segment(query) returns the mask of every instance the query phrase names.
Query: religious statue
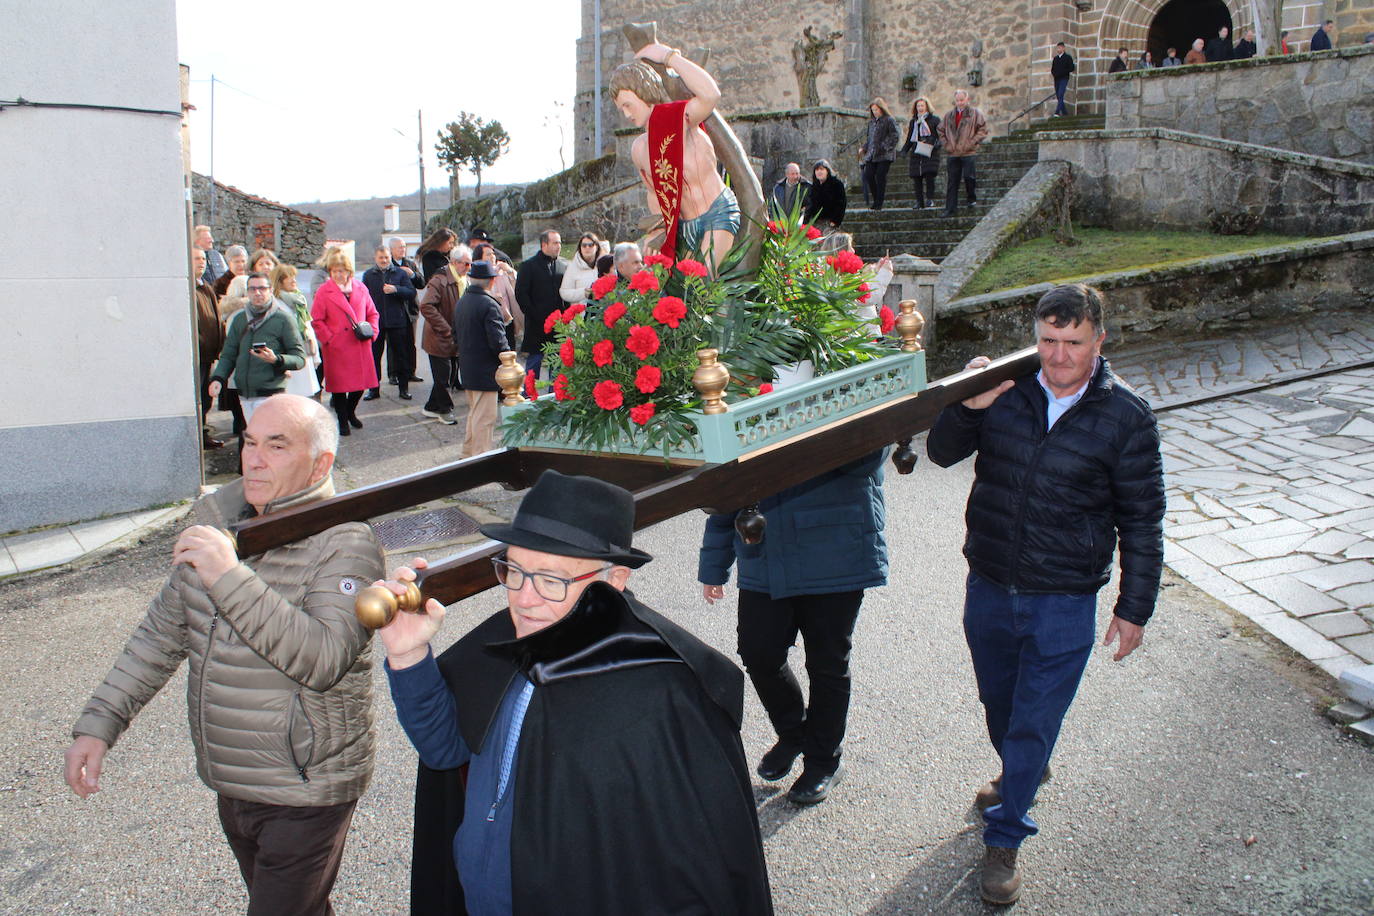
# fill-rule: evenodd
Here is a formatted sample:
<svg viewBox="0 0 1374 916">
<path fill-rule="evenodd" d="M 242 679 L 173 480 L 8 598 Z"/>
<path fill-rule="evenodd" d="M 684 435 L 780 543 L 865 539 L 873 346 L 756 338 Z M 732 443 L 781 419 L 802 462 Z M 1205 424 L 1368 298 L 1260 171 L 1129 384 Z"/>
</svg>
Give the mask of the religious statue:
<svg viewBox="0 0 1374 916">
<path fill-rule="evenodd" d="M 632 144 L 631 156 L 647 188 L 649 209 L 661 219 L 661 253 L 675 259 L 678 251 L 701 254 L 708 266 L 717 264 L 731 248 L 740 225 L 740 206 L 734 193 L 719 176 L 717 155 L 710 138 L 699 127 L 713 114 L 721 92 L 711 75 L 676 49 L 655 41 L 638 48 L 636 60 L 615 68 L 608 84 L 614 104 L 633 125 L 647 128 Z M 671 101 L 659 71 L 650 63 L 674 70 L 691 97 Z"/>
<path fill-rule="evenodd" d="M 836 40 L 843 36 L 843 31 L 833 31 L 824 39 L 816 37 L 811 26 L 806 26 L 803 30 L 804 40 L 795 41 L 792 50 L 795 73 L 797 77 L 799 89 L 799 107 L 818 107 L 820 103 L 817 87 L 817 78 L 824 69 L 827 56 L 834 49 Z"/>
</svg>

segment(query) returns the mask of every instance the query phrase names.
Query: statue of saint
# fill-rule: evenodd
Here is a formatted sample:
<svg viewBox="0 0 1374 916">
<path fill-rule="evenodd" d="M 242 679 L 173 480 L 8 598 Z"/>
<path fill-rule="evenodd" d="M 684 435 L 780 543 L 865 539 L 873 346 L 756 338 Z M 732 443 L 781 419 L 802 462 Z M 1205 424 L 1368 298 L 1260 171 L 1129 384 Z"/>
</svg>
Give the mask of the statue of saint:
<svg viewBox="0 0 1374 916">
<path fill-rule="evenodd" d="M 615 105 L 632 124 L 647 130 L 632 143 L 632 158 L 648 190 L 649 209 L 661 218 L 663 238 L 661 253 L 676 258 L 678 251 L 700 252 L 708 266 L 714 266 L 730 250 L 740 226 L 740 207 L 735 195 L 719 176 L 717 154 L 709 137 L 698 127 L 712 114 L 720 97 L 720 89 L 710 74 L 675 49 L 654 41 L 639 49 L 635 61 L 616 67 L 608 84 Z M 647 60 L 673 69 L 692 97 L 672 102 L 660 76 Z"/>
<path fill-rule="evenodd" d="M 835 48 L 836 40 L 844 35 L 842 31 L 831 31 L 826 39 L 815 36 L 812 26 L 806 26 L 803 30 L 804 41 L 800 39 L 794 43 L 792 50 L 794 69 L 798 82 L 799 92 L 799 108 L 818 107 L 820 103 L 817 87 L 817 78 L 824 69 L 828 54 Z"/>
</svg>

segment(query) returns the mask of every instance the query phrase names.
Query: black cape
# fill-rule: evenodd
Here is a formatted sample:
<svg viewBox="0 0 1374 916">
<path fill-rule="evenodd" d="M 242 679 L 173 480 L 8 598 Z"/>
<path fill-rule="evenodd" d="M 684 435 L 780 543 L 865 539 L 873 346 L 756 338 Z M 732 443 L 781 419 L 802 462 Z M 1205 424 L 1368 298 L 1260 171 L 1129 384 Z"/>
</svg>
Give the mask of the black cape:
<svg viewBox="0 0 1374 916">
<path fill-rule="evenodd" d="M 523 725 L 515 786 L 511 860 L 514 914 L 770 914 L 772 906 L 752 787 L 739 734 L 743 702 L 743 674 L 730 660 L 626 593 L 598 581 L 561 622 L 517 641 L 508 610 L 492 615 L 437 658 L 441 672 L 458 700 L 459 727 L 469 747 L 480 751 L 507 687 L 521 670 L 537 685 Z M 453 839 L 464 813 L 465 770 L 435 771 L 420 764 L 417 781 L 410 912 L 416 916 L 447 916 L 466 913 L 453 854 Z"/>
</svg>

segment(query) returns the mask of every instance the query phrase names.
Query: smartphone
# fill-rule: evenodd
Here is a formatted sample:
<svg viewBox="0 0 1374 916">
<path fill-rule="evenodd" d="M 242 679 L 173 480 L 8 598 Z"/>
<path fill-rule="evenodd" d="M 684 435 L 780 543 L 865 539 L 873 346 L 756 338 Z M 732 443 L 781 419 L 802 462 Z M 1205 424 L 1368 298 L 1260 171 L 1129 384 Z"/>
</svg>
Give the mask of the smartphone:
<svg viewBox="0 0 1374 916">
<path fill-rule="evenodd" d="M 268 348 L 268 344 L 264 342 L 256 342 L 251 344 L 251 350 L 260 350 Z"/>
</svg>

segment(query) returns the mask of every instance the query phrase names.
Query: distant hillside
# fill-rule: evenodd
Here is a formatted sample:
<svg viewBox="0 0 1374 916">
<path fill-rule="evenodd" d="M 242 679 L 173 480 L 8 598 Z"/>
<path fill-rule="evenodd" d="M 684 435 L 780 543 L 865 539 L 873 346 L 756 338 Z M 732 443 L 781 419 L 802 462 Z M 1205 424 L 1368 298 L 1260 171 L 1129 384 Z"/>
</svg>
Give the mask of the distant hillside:
<svg viewBox="0 0 1374 916">
<path fill-rule="evenodd" d="M 404 210 L 419 209 L 419 195 L 418 191 L 400 195 L 328 202 L 319 201 L 292 203 L 287 206 L 318 216 L 326 221 L 327 237 L 351 239 L 357 241 L 357 251 L 362 252 L 380 243 L 383 206 L 394 203 Z M 428 190 L 426 204 L 429 216 L 434 216 L 448 208 L 451 203 L 448 188 Z M 510 185 L 492 185 L 483 183 L 483 197 L 500 191 Z M 463 189 L 463 199 L 469 199 L 474 189 L 470 186 Z"/>
</svg>

